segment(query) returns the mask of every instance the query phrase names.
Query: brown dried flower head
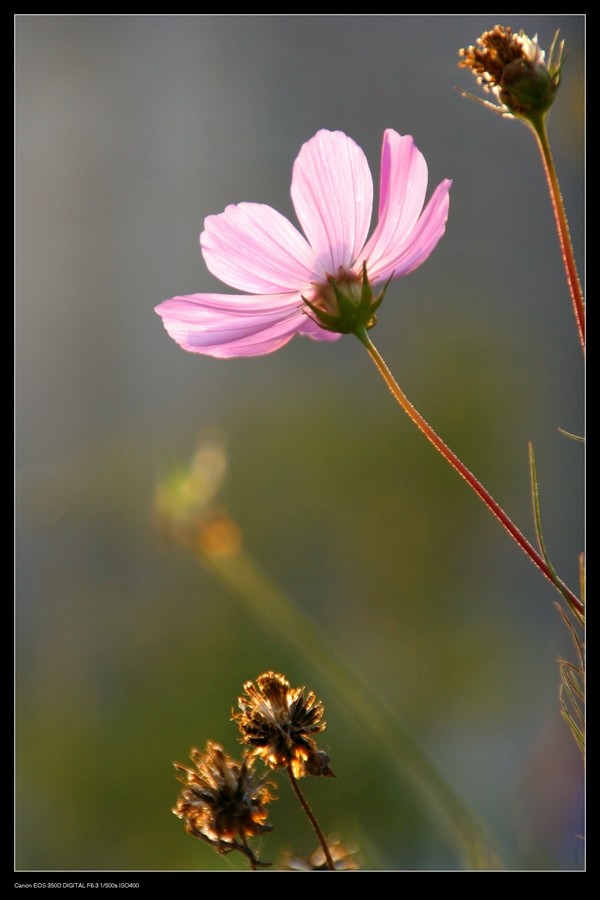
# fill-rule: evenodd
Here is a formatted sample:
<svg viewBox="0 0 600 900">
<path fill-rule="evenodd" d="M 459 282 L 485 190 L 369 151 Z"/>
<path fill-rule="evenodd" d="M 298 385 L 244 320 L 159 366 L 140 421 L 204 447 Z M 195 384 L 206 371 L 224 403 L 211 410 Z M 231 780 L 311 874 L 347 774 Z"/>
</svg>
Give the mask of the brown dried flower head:
<svg viewBox="0 0 600 900">
<path fill-rule="evenodd" d="M 324 730 L 326 723 L 321 721 L 324 711 L 323 705 L 317 700 L 313 692 L 305 693 L 305 687 L 291 688 L 290 684 L 283 675 L 269 671 L 260 675 L 255 684 L 250 680 L 243 685 L 246 695 L 238 698 L 238 705 L 241 711 L 231 717 L 237 722 L 242 736 L 242 742 L 253 747 L 252 754 L 260 758 L 273 769 L 280 767 L 289 768 L 295 777 L 314 775 L 333 777 L 333 773 L 329 767 L 329 756 L 323 751 L 319 750 L 312 736 Z"/>
<path fill-rule="evenodd" d="M 194 748 L 190 753 L 193 769 L 175 762 L 175 768 L 182 774 L 178 777 L 184 786 L 172 812 L 185 822 L 186 832 L 213 845 L 222 854 L 238 849 L 256 863 L 256 859 L 247 846 L 246 839 L 271 830 L 272 826 L 265 824 L 268 814 L 265 807 L 273 798 L 264 779 L 257 779 L 252 770 L 252 760 L 248 756 L 240 763 L 229 757 L 218 743 L 207 741 L 205 754 Z"/>
<path fill-rule="evenodd" d="M 557 45 L 558 32 L 552 44 L 547 63 L 544 52 L 538 45 L 537 34 L 532 40 L 522 31 L 515 33 L 508 27 L 496 25 L 493 29 L 483 34 L 475 45 L 459 51 L 461 58 L 460 67 L 471 69 L 484 89 L 493 93 L 500 105 L 486 104 L 505 115 L 529 118 L 545 113 L 552 104 L 560 82 L 561 70 L 565 60 L 564 43 Z"/>
</svg>

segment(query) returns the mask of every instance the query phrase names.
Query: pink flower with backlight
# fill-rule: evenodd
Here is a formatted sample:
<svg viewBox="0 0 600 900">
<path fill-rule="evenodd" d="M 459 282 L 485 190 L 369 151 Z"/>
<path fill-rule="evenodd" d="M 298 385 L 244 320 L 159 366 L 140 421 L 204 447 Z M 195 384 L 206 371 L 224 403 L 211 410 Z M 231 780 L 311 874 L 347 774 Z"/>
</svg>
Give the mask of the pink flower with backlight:
<svg viewBox="0 0 600 900">
<path fill-rule="evenodd" d="M 361 148 L 342 132 L 320 131 L 302 147 L 293 167 L 291 197 L 304 236 L 286 218 L 269 206 L 250 202 L 228 206 L 222 214 L 207 217 L 200 241 L 203 257 L 211 273 L 242 294 L 205 293 L 174 297 L 155 307 L 171 337 L 185 350 L 217 357 L 255 356 L 272 352 L 287 343 L 296 333 L 318 340 L 336 340 L 341 333 L 356 330 L 353 326 L 336 325 L 349 308 L 364 309 L 372 285 L 380 285 L 408 274 L 426 260 L 444 233 L 448 211 L 450 180 L 441 181 L 423 210 L 428 176 L 426 162 L 410 136 L 402 136 L 389 128 L 383 135 L 378 223 L 367 241 L 372 212 L 373 184 L 368 162 Z M 375 321 L 362 318 L 367 329 Z M 374 312 L 384 293 L 371 305 Z"/>
</svg>

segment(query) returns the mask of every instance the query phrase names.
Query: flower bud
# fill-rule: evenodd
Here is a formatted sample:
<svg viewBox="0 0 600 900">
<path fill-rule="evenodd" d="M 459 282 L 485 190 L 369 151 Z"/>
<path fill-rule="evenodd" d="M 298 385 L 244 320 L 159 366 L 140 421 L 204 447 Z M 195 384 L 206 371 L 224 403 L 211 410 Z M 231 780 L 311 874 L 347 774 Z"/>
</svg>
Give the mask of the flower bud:
<svg viewBox="0 0 600 900">
<path fill-rule="evenodd" d="M 532 120 L 545 114 L 552 104 L 560 82 L 562 66 L 565 60 L 564 42 L 557 46 L 558 32 L 552 44 L 547 63 L 544 51 L 539 47 L 536 34 L 532 40 L 522 31 L 515 35 L 510 28 L 497 25 L 479 38 L 476 45 L 458 51 L 463 58 L 458 66 L 471 69 L 485 90 L 493 92 L 499 105 L 488 104 L 504 114 Z"/>
</svg>

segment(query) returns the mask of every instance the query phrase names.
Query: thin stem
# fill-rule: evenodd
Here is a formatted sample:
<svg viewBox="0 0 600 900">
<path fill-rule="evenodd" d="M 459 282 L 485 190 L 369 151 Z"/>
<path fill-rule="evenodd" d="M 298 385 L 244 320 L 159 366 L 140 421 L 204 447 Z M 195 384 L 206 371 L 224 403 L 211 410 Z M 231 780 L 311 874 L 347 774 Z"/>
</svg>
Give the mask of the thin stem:
<svg viewBox="0 0 600 900">
<path fill-rule="evenodd" d="M 246 850 L 247 856 L 249 860 L 251 869 L 253 871 L 257 871 L 257 867 L 256 860 L 253 853 L 250 849 L 247 842 L 245 835 L 242 829 L 240 829 L 240 836 L 241 842 L 243 846 Z"/>
<path fill-rule="evenodd" d="M 533 119 L 526 120 L 534 133 L 539 147 L 546 176 L 555 218 L 567 281 L 571 297 L 582 348 L 585 352 L 585 309 L 583 295 L 573 251 L 568 222 L 546 128 L 546 114 Z"/>
<path fill-rule="evenodd" d="M 544 559 L 524 536 L 490 494 L 456 455 L 442 440 L 410 402 L 397 383 L 380 354 L 365 331 L 355 333 L 366 348 L 389 389 L 400 406 L 444 458 L 464 479 L 548 580 L 554 585 L 576 611 L 583 613 L 583 604 L 558 576 L 554 575 Z"/>
<path fill-rule="evenodd" d="M 335 871 L 335 866 L 324 835 L 307 801 L 301 791 L 290 766 L 288 766 L 287 770 L 294 791 L 298 799 L 311 823 L 323 850 L 329 870 Z"/>
</svg>

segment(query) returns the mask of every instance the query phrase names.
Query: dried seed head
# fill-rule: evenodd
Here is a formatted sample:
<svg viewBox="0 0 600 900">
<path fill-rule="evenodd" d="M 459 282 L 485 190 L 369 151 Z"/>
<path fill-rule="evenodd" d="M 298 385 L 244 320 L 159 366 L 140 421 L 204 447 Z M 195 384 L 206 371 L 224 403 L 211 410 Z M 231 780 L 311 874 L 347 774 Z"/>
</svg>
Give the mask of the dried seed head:
<svg viewBox="0 0 600 900">
<path fill-rule="evenodd" d="M 265 672 L 256 679 L 256 684 L 250 681 L 244 684 L 245 696 L 238 698 L 238 705 L 241 711 L 231 717 L 237 722 L 242 736 L 242 742 L 252 747 L 252 754 L 260 758 L 273 769 L 280 767 L 290 768 L 295 777 L 314 775 L 333 776 L 327 754 L 318 749 L 312 736 L 324 730 L 326 724 L 321 721 L 325 709 L 312 692 L 305 693 L 305 687 L 292 688 L 284 676 L 273 672 Z"/>
<path fill-rule="evenodd" d="M 256 863 L 256 859 L 246 844 L 246 839 L 271 830 L 272 826 L 265 824 L 268 814 L 265 807 L 273 798 L 265 780 L 256 778 L 252 770 L 252 759 L 248 756 L 240 763 L 229 757 L 218 743 L 208 741 L 204 754 L 194 748 L 190 752 L 193 768 L 175 762 L 175 768 L 181 773 L 179 779 L 184 786 L 172 811 L 179 818 L 185 821 L 186 831 L 190 834 L 206 841 L 223 854 L 238 849 Z"/>
<path fill-rule="evenodd" d="M 557 44 L 558 32 L 555 37 L 546 63 L 544 51 L 538 46 L 537 35 L 531 40 L 523 31 L 514 34 L 509 27 L 497 26 L 483 34 L 475 45 L 459 51 L 461 58 L 460 67 L 471 69 L 485 90 L 493 93 L 499 105 L 494 108 L 505 115 L 529 119 L 545 114 L 552 104 L 560 82 L 561 72 L 566 56 L 563 43 Z"/>
<path fill-rule="evenodd" d="M 338 836 L 334 835 L 327 838 L 327 843 L 335 870 L 340 871 L 347 871 L 360 869 L 360 863 L 357 857 L 358 850 L 356 846 L 342 843 Z M 321 846 L 307 857 L 301 857 L 289 851 L 284 852 L 280 868 L 291 871 L 323 871 L 328 869 L 327 861 Z"/>
</svg>

